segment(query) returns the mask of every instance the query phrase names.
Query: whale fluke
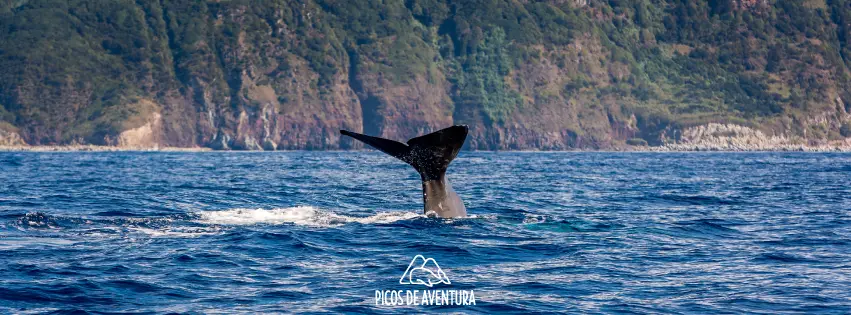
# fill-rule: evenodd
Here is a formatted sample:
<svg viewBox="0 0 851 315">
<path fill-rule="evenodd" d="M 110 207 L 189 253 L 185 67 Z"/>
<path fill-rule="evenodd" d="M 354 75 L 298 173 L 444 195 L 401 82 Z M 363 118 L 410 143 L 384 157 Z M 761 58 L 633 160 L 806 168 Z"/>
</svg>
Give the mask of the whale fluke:
<svg viewBox="0 0 851 315">
<path fill-rule="evenodd" d="M 367 144 L 387 154 L 397 158 L 409 164 L 411 164 L 409 159 L 410 149 L 407 145 L 396 141 L 375 137 L 365 135 L 344 130 L 340 130 L 341 134 L 344 135 L 349 136 Z"/>
<path fill-rule="evenodd" d="M 397 158 L 413 166 L 421 175 L 424 180 L 438 179 L 443 175 L 451 162 L 457 155 L 463 145 L 469 128 L 463 124 L 447 128 L 425 135 L 408 140 L 407 145 L 396 141 L 356 133 L 341 129 L 341 134 L 349 136 L 365 143 L 387 154 Z"/>
<path fill-rule="evenodd" d="M 468 127 L 464 125 L 457 125 L 425 135 L 409 139 L 406 144 L 391 140 L 356 133 L 341 129 L 341 134 L 349 136 L 367 144 L 412 166 L 418 171 L 423 181 L 425 212 L 433 211 L 441 217 L 457 217 L 466 215 L 466 209 L 445 178 L 445 173 L 450 163 L 457 155 L 463 145 L 468 132 Z"/>
</svg>

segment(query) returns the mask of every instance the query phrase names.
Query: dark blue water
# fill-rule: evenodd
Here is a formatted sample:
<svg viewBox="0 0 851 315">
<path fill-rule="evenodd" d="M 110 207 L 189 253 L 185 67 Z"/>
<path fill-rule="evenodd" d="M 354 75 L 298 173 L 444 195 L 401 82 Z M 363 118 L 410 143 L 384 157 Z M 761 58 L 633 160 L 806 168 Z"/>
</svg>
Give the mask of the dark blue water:
<svg viewBox="0 0 851 315">
<path fill-rule="evenodd" d="M 375 152 L 287 152 L 283 153 L 0 153 L 0 313 L 72 312 L 259 312 L 394 313 L 448 311 L 478 313 L 508 312 L 635 313 L 850 313 L 851 301 L 851 155 L 788 153 L 491 153 L 463 152 L 450 169 L 450 180 L 467 205 L 471 218 L 446 220 L 422 217 L 419 176 L 403 163 Z M 437 260 L 451 282 L 433 288 L 475 291 L 476 306 L 375 306 L 375 290 L 412 290 L 398 280 L 417 253 Z"/>
</svg>

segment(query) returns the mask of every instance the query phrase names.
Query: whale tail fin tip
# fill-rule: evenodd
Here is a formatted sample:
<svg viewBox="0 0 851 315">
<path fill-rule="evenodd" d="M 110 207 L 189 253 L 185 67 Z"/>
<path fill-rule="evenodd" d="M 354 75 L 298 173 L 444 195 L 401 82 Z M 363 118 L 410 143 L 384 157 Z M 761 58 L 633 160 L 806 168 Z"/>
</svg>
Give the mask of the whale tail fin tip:
<svg viewBox="0 0 851 315">
<path fill-rule="evenodd" d="M 352 137 L 401 160 L 413 166 L 422 176 L 423 180 L 439 179 L 445 172 L 451 162 L 457 155 L 466 140 L 468 129 L 467 125 L 456 125 L 425 135 L 413 138 L 407 141 L 407 145 L 396 141 L 341 130 L 341 134 Z"/>
<path fill-rule="evenodd" d="M 351 137 L 369 145 L 387 154 L 409 163 L 407 158 L 410 154 L 410 148 L 406 144 L 395 141 L 382 138 L 369 136 L 344 130 L 340 130 L 341 134 Z"/>
</svg>

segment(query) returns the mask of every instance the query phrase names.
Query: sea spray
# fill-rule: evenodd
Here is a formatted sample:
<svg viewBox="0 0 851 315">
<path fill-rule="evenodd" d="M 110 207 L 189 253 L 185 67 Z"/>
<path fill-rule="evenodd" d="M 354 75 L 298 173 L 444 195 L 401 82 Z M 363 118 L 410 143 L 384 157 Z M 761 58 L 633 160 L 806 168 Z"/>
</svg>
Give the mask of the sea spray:
<svg viewBox="0 0 851 315">
<path fill-rule="evenodd" d="M 199 219 L 197 223 L 223 225 L 282 224 L 289 223 L 300 225 L 325 227 L 336 226 L 348 223 L 375 224 L 385 224 L 422 217 L 422 215 L 412 212 L 380 212 L 374 215 L 366 217 L 359 217 L 342 215 L 309 206 L 297 206 L 297 207 L 266 209 L 255 209 L 239 208 L 227 210 L 198 212 Z"/>
</svg>

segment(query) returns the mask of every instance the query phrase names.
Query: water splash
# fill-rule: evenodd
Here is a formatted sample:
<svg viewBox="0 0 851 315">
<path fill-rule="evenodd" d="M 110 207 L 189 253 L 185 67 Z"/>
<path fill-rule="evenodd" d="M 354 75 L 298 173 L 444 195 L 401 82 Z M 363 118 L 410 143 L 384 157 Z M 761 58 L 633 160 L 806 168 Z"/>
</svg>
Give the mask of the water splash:
<svg viewBox="0 0 851 315">
<path fill-rule="evenodd" d="M 199 212 L 199 223 L 221 225 L 244 225 L 267 224 L 273 225 L 290 223 L 298 225 L 326 227 L 337 226 L 349 223 L 372 224 L 384 224 L 424 217 L 423 215 L 412 212 L 380 212 L 374 215 L 366 217 L 347 216 L 319 209 L 312 206 L 297 206 L 297 207 L 266 209 L 255 209 L 239 208 L 227 210 Z"/>
</svg>

